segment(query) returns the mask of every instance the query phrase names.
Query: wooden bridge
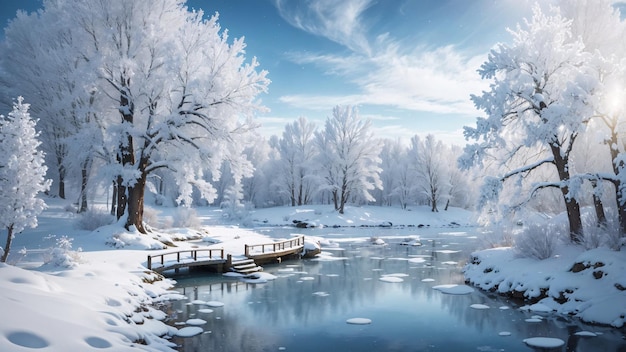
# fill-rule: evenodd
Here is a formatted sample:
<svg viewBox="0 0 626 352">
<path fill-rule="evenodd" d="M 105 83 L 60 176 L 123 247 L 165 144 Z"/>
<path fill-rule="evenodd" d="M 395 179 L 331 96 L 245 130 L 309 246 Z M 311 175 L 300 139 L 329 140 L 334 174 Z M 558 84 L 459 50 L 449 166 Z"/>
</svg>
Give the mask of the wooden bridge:
<svg viewBox="0 0 626 352">
<path fill-rule="evenodd" d="M 147 260 L 147 268 L 156 272 L 161 273 L 167 270 L 176 270 L 177 273 L 179 269 L 184 267 L 205 266 L 216 266 L 225 265 L 228 259 L 224 257 L 224 249 L 206 249 L 191 249 L 168 252 L 155 255 L 148 255 Z"/>
<path fill-rule="evenodd" d="M 175 270 L 176 273 L 181 268 L 201 267 L 202 266 L 215 268 L 216 271 L 221 272 L 232 270 L 247 274 L 256 271 L 263 270 L 255 264 L 270 262 L 274 260 L 280 260 L 284 257 L 294 256 L 303 252 L 304 244 L 304 235 L 287 240 L 263 244 L 245 245 L 244 258 L 240 259 L 235 259 L 229 254 L 225 256 L 224 249 L 211 249 L 207 248 L 189 249 L 168 252 L 147 256 L 147 268 L 156 272 L 162 273 L 168 270 Z"/>
<path fill-rule="evenodd" d="M 253 259 L 257 262 L 267 262 L 284 257 L 296 255 L 302 253 L 304 248 L 304 236 L 299 236 L 294 238 L 277 242 L 263 244 L 245 245 L 245 250 L 244 255 L 248 258 Z"/>
</svg>

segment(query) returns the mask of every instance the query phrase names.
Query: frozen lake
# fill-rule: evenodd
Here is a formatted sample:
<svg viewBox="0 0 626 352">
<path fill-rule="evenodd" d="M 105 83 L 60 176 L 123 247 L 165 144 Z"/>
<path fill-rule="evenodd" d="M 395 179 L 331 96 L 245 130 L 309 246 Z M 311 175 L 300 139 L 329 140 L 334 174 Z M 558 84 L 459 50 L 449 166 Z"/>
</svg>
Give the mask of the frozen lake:
<svg viewBox="0 0 626 352">
<path fill-rule="evenodd" d="M 277 238 L 284 238 L 294 233 L 323 237 L 334 242 L 339 247 L 322 249 L 339 260 L 297 260 L 263 266 L 265 272 L 275 275 L 276 279 L 263 284 L 252 284 L 214 274 L 198 272 L 177 277 L 177 290 L 187 296 L 188 300 L 174 301 L 169 309 L 173 323 L 179 328 L 191 325 L 201 327 L 205 332 L 192 337 L 174 339 L 184 351 L 533 351 L 522 340 L 533 337 L 551 337 L 563 340 L 566 345 L 549 351 L 624 351 L 626 344 L 619 330 L 582 324 L 578 321 L 547 314 L 543 315 L 519 310 L 520 303 L 476 290 L 468 294 L 446 294 L 432 287 L 447 284 L 464 284 L 461 270 L 471 252 L 481 244 L 474 229 L 452 228 L 406 229 L 354 228 L 328 229 L 273 229 L 256 229 Z M 402 245 L 405 240 L 420 236 L 421 246 Z M 383 239 L 384 245 L 372 244 L 371 236 Z M 594 337 L 576 335 L 582 331 L 596 333 Z M 346 323 L 352 318 L 364 318 L 354 324 Z"/>
</svg>

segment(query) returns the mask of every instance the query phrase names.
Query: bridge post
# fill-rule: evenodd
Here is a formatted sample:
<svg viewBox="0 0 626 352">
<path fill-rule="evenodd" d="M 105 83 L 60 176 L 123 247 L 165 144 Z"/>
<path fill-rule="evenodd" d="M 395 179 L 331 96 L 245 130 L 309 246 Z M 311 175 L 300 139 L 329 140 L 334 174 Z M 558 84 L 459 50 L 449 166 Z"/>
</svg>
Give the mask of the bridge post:
<svg viewBox="0 0 626 352">
<path fill-rule="evenodd" d="M 151 265 L 152 267 L 151 263 L 152 259 L 150 255 L 148 255 L 147 260 L 147 266 L 148 270 L 151 270 Z"/>
</svg>

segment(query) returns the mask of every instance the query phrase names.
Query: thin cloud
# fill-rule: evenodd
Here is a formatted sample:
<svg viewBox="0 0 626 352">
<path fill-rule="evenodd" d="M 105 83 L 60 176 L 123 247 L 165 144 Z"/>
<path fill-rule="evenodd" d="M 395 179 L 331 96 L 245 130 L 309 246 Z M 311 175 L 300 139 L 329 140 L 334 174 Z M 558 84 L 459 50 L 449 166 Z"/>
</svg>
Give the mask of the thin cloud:
<svg viewBox="0 0 626 352">
<path fill-rule="evenodd" d="M 367 29 L 364 25 L 361 16 L 372 4 L 372 0 L 309 0 L 303 1 L 275 0 L 275 5 L 281 17 L 290 24 L 295 27 L 312 34 L 324 37 L 349 48 L 353 51 L 369 55 L 370 49 L 366 35 Z"/>
<path fill-rule="evenodd" d="M 377 52 L 370 57 L 355 55 L 340 56 L 338 55 L 305 53 L 300 55 L 292 52 L 290 58 L 301 64 L 307 63 L 317 65 L 325 74 L 337 76 L 354 84 L 358 93 L 346 95 L 322 95 L 300 94 L 281 96 L 280 101 L 296 107 L 315 110 L 327 109 L 329 105 L 366 104 L 386 106 L 413 111 L 450 114 L 458 114 L 475 116 L 476 112 L 470 100 L 470 94 L 476 94 L 485 89 L 486 85 L 480 78 L 476 71 L 486 56 L 469 56 L 451 46 L 447 46 L 428 50 L 420 47 L 406 53 L 400 52 L 400 46 L 394 43 L 387 43 L 386 48 Z"/>
</svg>

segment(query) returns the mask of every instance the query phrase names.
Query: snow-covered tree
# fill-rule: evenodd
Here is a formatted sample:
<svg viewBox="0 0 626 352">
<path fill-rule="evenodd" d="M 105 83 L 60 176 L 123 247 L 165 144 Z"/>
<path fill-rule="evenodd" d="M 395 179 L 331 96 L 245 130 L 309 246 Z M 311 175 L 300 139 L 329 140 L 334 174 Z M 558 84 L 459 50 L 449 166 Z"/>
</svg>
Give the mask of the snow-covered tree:
<svg viewBox="0 0 626 352">
<path fill-rule="evenodd" d="M 333 116 L 326 119 L 324 130 L 315 132 L 315 137 L 319 153 L 317 164 L 320 170 L 322 189 L 330 192 L 336 210 L 343 215 L 345 204 L 353 197 L 363 201 L 370 202 L 375 200 L 369 192 L 377 188 L 382 188 L 380 177 L 380 140 L 374 138 L 371 131 L 371 122 L 360 118 L 357 107 L 347 106 L 336 106 L 333 110 Z"/>
<path fill-rule="evenodd" d="M 382 189 L 375 190 L 375 197 L 378 204 L 390 206 L 397 201 L 404 210 L 408 204 L 411 188 L 410 184 L 412 177 L 408 175 L 411 173 L 407 159 L 407 154 L 406 147 L 400 139 L 385 139 L 380 142 L 383 144 L 380 155 L 381 161 L 381 171 L 380 176 L 382 185 Z"/>
<path fill-rule="evenodd" d="M 44 200 L 37 197 L 40 192 L 48 191 L 51 182 L 45 179 L 46 169 L 44 162 L 44 153 L 39 148 L 38 134 L 35 129 L 35 121 L 31 119 L 28 110 L 29 106 L 23 102 L 23 98 L 19 97 L 14 106 L 13 111 L 6 116 L 0 116 L 0 177 L 0 225 L 7 230 L 7 241 L 0 258 L 0 262 L 6 262 L 14 236 L 28 227 L 34 228 L 38 224 L 37 217 L 46 206 Z"/>
<path fill-rule="evenodd" d="M 49 8 L 44 12 L 36 12 L 28 15 L 22 11 L 11 21 L 5 30 L 4 50 L 0 62 L 3 72 L 2 89 L 6 98 L 22 94 L 30 104 L 30 111 L 40 118 L 37 126 L 41 134 L 42 147 L 47 157 L 46 163 L 51 166 L 52 174 L 56 180 L 57 195 L 62 198 L 66 198 L 66 180 L 74 174 L 77 179 L 80 169 L 81 185 L 81 210 L 86 210 L 87 204 L 86 186 L 91 166 L 93 146 L 99 144 L 99 135 L 88 128 L 82 128 L 88 121 L 97 93 L 96 89 L 89 89 L 91 83 L 89 74 L 79 69 L 86 64 L 81 56 L 76 55 L 75 46 L 79 44 L 66 23 L 59 21 L 60 16 L 52 2 L 47 2 Z M 76 143 L 77 139 L 83 139 L 88 142 Z"/>
<path fill-rule="evenodd" d="M 451 186 L 449 182 L 450 180 L 446 166 L 447 160 L 442 157 L 446 155 L 446 147 L 441 141 L 437 141 L 434 135 L 428 134 L 423 140 L 416 135 L 411 138 L 411 142 L 408 153 L 411 160 L 411 164 L 414 169 L 417 180 L 415 186 L 420 194 L 425 195 L 433 213 L 439 211 L 438 205 L 443 202 L 447 203 L 449 199 Z"/>
<path fill-rule="evenodd" d="M 316 128 L 314 123 L 310 122 L 304 117 L 299 117 L 295 122 L 286 125 L 281 138 L 276 147 L 279 151 L 280 159 L 278 166 L 276 183 L 288 196 L 290 200 L 291 206 L 309 204 L 312 200 L 315 189 L 315 181 L 311 171 L 313 166 L 313 160 L 316 154 L 316 150 L 313 140 Z"/>
<path fill-rule="evenodd" d="M 217 192 L 204 176 L 211 173 L 213 180 L 220 178 L 220 167 L 227 161 L 236 183 L 253 171 L 243 155 L 245 135 L 256 126 L 252 121 L 253 113 L 263 108 L 255 98 L 266 90 L 269 83 L 265 71 L 258 72 L 256 59 L 246 62 L 244 55 L 245 44 L 242 38 L 229 42 L 228 34 L 219 27 L 217 15 L 205 20 L 203 12 L 192 12 L 179 0 L 134 1 L 116 0 L 78 0 L 74 1 L 46 0 L 42 12 L 53 11 L 58 15 L 57 23 L 66 24 L 73 41 L 71 56 L 82 59 L 75 69 L 86 77 L 94 77 L 96 91 L 104 95 L 103 106 L 93 118 L 102 130 L 103 145 L 95 153 L 109 164 L 101 169 L 116 183 L 116 214 L 128 229 L 132 226 L 145 233 L 142 220 L 145 185 L 148 178 L 154 171 L 169 172 L 179 188 L 178 201 L 190 205 L 193 190 L 212 202 Z M 229 202 L 240 202 L 242 195 L 240 182 L 230 187 Z M 43 58 L 38 64 L 45 67 L 46 62 Z M 94 85 L 88 83 L 85 88 L 92 90 Z M 44 26 L 48 23 L 42 22 L 34 24 Z"/>
<path fill-rule="evenodd" d="M 533 17 L 509 33 L 513 35 L 513 45 L 501 44 L 489 54 L 488 60 L 478 70 L 482 78 L 491 80 L 490 90 L 471 97 L 477 108 L 486 112 L 486 117 L 477 119 L 476 128 L 465 127 L 465 137 L 479 142 L 467 146 L 461 164 L 465 166 L 479 164 L 493 148 L 498 148 L 511 151 L 504 161 L 514 158 L 515 154 L 535 148 L 541 151 L 542 157 L 536 162 L 523 165 L 499 177 L 502 182 L 511 179 L 521 179 L 543 165 L 550 164 L 556 169 L 558 180 L 535 184 L 529 192 L 527 199 L 532 198 L 540 189 L 557 188 L 561 192 L 569 221 L 571 241 L 578 242 L 583 232 L 578 197 L 580 181 L 573 177 L 574 168 L 570 160 L 570 154 L 575 142 L 591 115 L 589 102 L 597 82 L 590 73 L 588 56 L 583 51 L 584 45 L 580 39 L 571 36 L 571 22 L 562 16 L 554 7 L 546 15 L 537 4 L 533 10 Z"/>
<path fill-rule="evenodd" d="M 592 1 L 586 0 L 576 0 L 574 1 L 562 1 L 559 5 L 564 15 L 572 20 L 572 36 L 581 38 L 585 45 L 584 50 L 592 56 L 591 63 L 596 72 L 596 77 L 601 84 L 596 89 L 595 99 L 589 103 L 594 106 L 594 116 L 591 122 L 599 122 L 594 129 L 594 133 L 600 134 L 600 138 L 607 147 L 609 154 L 596 154 L 597 156 L 606 155 L 606 159 L 610 158 L 612 165 L 612 174 L 604 169 L 599 169 L 594 172 L 589 171 L 587 178 L 596 185 L 594 195 L 601 193 L 604 188 L 611 188 L 601 184 L 601 180 L 607 181 L 613 186 L 620 229 L 622 233 L 626 233 L 626 198 L 624 194 L 624 185 L 626 178 L 624 174 L 623 155 L 626 151 L 626 142 L 623 137 L 626 131 L 623 121 L 626 111 L 624 103 L 624 83 L 626 79 L 626 43 L 622 40 L 626 34 L 626 24 L 621 18 L 620 12 L 613 6 L 613 2 L 609 0 Z M 600 199 L 596 197 L 595 202 L 597 215 L 601 217 Z"/>
</svg>

